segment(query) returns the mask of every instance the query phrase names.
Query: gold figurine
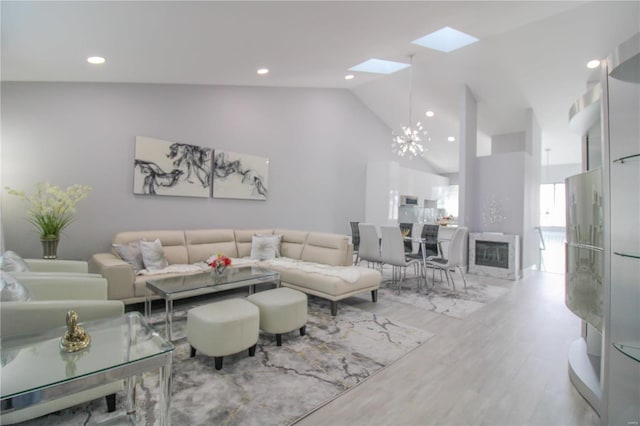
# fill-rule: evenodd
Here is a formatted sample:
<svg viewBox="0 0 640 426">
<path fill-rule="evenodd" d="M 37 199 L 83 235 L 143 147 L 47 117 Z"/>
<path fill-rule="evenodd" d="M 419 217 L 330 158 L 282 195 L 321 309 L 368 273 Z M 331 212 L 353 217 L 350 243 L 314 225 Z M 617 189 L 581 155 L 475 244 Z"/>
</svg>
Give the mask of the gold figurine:
<svg viewBox="0 0 640 426">
<path fill-rule="evenodd" d="M 75 352 L 87 348 L 91 342 L 91 338 L 87 332 L 78 323 L 78 314 L 72 310 L 66 314 L 66 320 L 67 330 L 61 340 L 60 345 L 61 349 L 67 352 Z"/>
</svg>

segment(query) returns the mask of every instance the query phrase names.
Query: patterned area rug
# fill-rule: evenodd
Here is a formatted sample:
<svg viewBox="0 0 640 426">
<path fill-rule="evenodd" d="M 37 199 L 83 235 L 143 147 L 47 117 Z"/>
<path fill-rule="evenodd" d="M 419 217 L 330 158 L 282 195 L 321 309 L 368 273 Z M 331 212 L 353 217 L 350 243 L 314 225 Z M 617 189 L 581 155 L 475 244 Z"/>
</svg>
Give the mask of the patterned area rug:
<svg viewBox="0 0 640 426">
<path fill-rule="evenodd" d="M 435 276 L 435 284 L 433 283 L 431 273 L 428 274 L 429 291 L 425 291 L 423 282 L 421 291 L 417 292 L 417 277 L 410 276 L 405 279 L 402 286 L 402 290 L 398 291 L 396 285 L 392 285 L 390 280 L 384 281 L 379 291 L 379 300 L 387 300 L 403 304 L 411 305 L 422 309 L 460 319 L 464 318 L 506 293 L 508 288 L 488 284 L 487 281 L 495 282 L 497 279 L 466 274 L 467 288 L 465 292 L 463 281 L 459 274 L 454 274 L 456 288 L 455 292 L 447 283 L 443 275 L 443 281 L 439 281 L 438 272 Z"/>
<path fill-rule="evenodd" d="M 338 317 L 331 317 L 327 301 L 310 298 L 309 315 L 306 336 L 300 336 L 298 330 L 283 336 L 283 345 L 277 348 L 274 336 L 261 334 L 255 357 L 248 357 L 247 351 L 225 358 L 222 371 L 214 370 L 214 359 L 199 354 L 193 358 L 189 358 L 189 345 L 183 337 L 186 320 L 186 309 L 176 311 L 173 332 L 178 339 L 174 356 L 171 419 L 172 425 L 286 425 L 363 381 L 432 337 L 431 333 L 401 324 L 360 309 L 341 304 Z M 116 413 L 107 416 L 104 398 L 30 421 L 30 425 L 49 425 L 54 424 L 77 425 L 92 424 L 108 420 L 116 415 L 123 415 L 125 397 L 119 393 Z M 137 424 L 155 425 L 158 414 L 156 405 L 158 374 L 144 374 L 137 388 Z M 163 327 L 162 314 L 158 312 L 152 319 L 161 333 Z"/>
</svg>

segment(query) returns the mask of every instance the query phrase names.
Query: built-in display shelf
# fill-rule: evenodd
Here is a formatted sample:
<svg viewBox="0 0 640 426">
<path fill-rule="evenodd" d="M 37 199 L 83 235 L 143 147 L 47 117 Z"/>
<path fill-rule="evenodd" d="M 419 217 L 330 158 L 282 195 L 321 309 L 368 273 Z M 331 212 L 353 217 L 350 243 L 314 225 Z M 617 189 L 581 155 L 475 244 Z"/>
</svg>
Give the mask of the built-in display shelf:
<svg viewBox="0 0 640 426">
<path fill-rule="evenodd" d="M 614 250 L 614 254 L 618 256 L 630 258 L 639 259 L 640 261 L 640 253 L 631 253 L 615 252 Z"/>
<path fill-rule="evenodd" d="M 613 346 L 621 352 L 631 358 L 639 362 L 640 362 L 640 348 L 638 344 L 632 345 L 625 344 L 619 343 L 613 343 Z"/>
<path fill-rule="evenodd" d="M 569 354 L 569 375 L 570 379 L 578 391 L 594 409 L 599 416 L 602 402 L 602 397 L 600 377 L 600 357 L 589 356 L 586 343 L 583 338 L 579 338 L 570 345 Z"/>
<path fill-rule="evenodd" d="M 633 158 L 638 159 L 640 159 L 640 152 L 639 154 L 635 154 L 626 156 L 613 160 L 613 163 L 619 163 L 624 164 L 626 160 L 633 159 Z"/>
</svg>

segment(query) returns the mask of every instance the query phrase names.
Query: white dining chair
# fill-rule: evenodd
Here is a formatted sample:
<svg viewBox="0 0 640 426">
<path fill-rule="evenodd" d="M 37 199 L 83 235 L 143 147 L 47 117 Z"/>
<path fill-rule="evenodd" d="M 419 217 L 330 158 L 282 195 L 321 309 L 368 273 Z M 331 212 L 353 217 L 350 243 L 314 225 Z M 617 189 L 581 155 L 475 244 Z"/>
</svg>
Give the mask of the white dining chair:
<svg viewBox="0 0 640 426">
<path fill-rule="evenodd" d="M 404 238 L 401 230 L 399 226 L 381 226 L 382 243 L 381 244 L 382 262 L 392 266 L 392 283 L 397 283 L 398 290 L 402 290 L 402 283 L 406 275 L 406 267 L 414 265 L 420 265 L 420 271 L 417 289 L 419 291 L 421 287 L 422 269 L 422 260 L 415 259 L 407 261 L 405 250 Z"/>
<path fill-rule="evenodd" d="M 463 269 L 464 255 L 463 250 L 465 246 L 465 241 L 468 236 L 468 228 L 464 227 L 458 227 L 451 240 L 448 251 L 448 258 L 438 257 L 433 256 L 426 259 L 427 266 L 434 268 L 434 272 L 436 268 L 444 271 L 447 281 L 452 287 L 455 293 L 455 283 L 451 274 L 451 269 L 457 268 L 460 272 L 463 279 L 465 291 L 467 291 L 466 281 Z M 432 281 L 435 285 L 434 273 L 432 277 Z"/>
<path fill-rule="evenodd" d="M 358 226 L 360 238 L 359 249 L 359 255 L 360 261 L 367 261 L 369 265 L 372 264 L 376 265 L 382 268 L 382 261 L 380 245 L 380 240 L 374 224 L 359 223 Z"/>
</svg>

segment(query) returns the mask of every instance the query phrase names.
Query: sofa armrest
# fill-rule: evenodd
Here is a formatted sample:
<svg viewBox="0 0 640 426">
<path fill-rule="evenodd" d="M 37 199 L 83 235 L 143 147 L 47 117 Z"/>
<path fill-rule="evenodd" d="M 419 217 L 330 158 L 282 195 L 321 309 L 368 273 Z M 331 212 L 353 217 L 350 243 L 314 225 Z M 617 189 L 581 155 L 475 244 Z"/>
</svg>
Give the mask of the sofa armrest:
<svg viewBox="0 0 640 426">
<path fill-rule="evenodd" d="M 110 253 L 99 253 L 91 256 L 89 260 L 89 272 L 99 274 L 107 280 L 108 286 L 107 290 L 108 294 L 108 299 L 113 300 L 122 300 L 134 297 L 134 288 L 135 276 L 132 265 L 118 258 L 114 255 Z"/>
<path fill-rule="evenodd" d="M 90 320 L 120 316 L 124 314 L 124 304 L 120 301 L 92 300 L 58 300 L 54 301 L 1 302 L 0 317 L 0 335 L 5 338 L 11 336 L 27 334 L 66 325 L 66 315 L 69 310 L 75 310 L 79 317 L 81 323 Z"/>
<path fill-rule="evenodd" d="M 89 273 L 57 272 L 8 272 L 13 276 L 19 281 L 24 278 L 37 277 L 52 277 L 56 278 L 71 277 L 96 278 L 102 278 L 101 274 Z"/>
<path fill-rule="evenodd" d="M 31 271 L 36 272 L 60 272 L 83 273 L 88 273 L 88 264 L 86 261 L 76 260 L 38 259 L 24 259 Z"/>
<path fill-rule="evenodd" d="M 63 275 L 47 275 L 43 276 L 37 275 L 24 275 L 16 279 L 29 290 L 34 301 L 63 300 L 107 300 L 107 280 L 100 276 L 93 276 L 83 275 L 79 276 Z"/>
</svg>

